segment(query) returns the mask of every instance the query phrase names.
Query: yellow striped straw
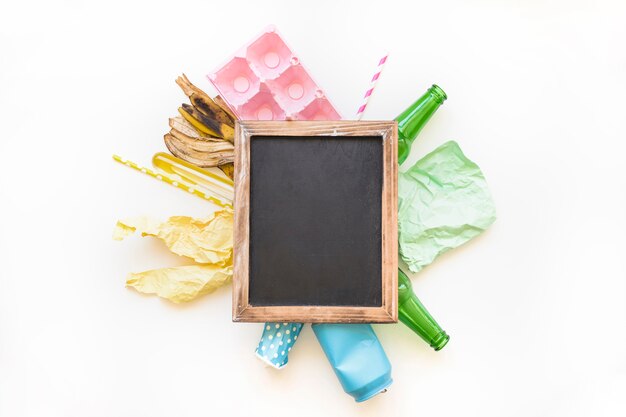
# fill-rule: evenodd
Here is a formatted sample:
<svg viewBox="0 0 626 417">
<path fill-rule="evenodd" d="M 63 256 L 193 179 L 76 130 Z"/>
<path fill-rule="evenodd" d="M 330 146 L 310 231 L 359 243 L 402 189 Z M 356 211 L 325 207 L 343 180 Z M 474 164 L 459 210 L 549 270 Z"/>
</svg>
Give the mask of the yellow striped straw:
<svg viewBox="0 0 626 417">
<path fill-rule="evenodd" d="M 198 188 L 204 188 L 224 198 L 228 201 L 232 201 L 234 196 L 233 188 L 234 184 L 231 179 L 198 167 L 181 159 L 166 153 L 161 152 L 154 155 L 152 159 L 152 165 L 159 171 L 170 175 L 174 178 L 181 178 L 189 185 Z"/>
<path fill-rule="evenodd" d="M 232 208 L 232 201 L 225 198 L 221 199 L 216 197 L 205 190 L 197 188 L 173 177 L 163 172 L 156 172 L 146 167 L 142 167 L 131 161 L 124 159 L 117 155 L 113 155 L 114 160 L 135 170 L 143 173 L 187 192 L 214 203 L 222 207 L 228 207 Z"/>
</svg>

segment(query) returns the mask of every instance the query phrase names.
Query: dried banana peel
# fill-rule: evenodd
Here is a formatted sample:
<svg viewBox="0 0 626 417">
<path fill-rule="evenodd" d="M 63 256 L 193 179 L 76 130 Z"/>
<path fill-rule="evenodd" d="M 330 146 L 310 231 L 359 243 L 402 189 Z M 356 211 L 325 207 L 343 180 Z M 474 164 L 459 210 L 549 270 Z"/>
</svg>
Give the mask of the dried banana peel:
<svg viewBox="0 0 626 417">
<path fill-rule="evenodd" d="M 193 106 L 186 104 L 182 104 L 182 108 L 178 110 L 184 118 L 191 123 L 194 127 L 199 128 L 210 135 L 216 136 L 231 141 L 232 143 L 234 136 L 234 127 L 225 123 L 216 120 L 206 115 Z M 194 120 L 200 124 L 200 127 L 193 123 L 185 114 L 189 115 Z"/>
<path fill-rule="evenodd" d="M 215 141 L 208 141 L 201 139 L 195 139 L 184 134 L 175 129 L 171 129 L 169 134 L 185 145 L 186 145 L 190 148 L 197 151 L 210 153 L 215 152 L 229 152 L 234 153 L 234 145 L 231 143 L 223 140 Z"/>
<path fill-rule="evenodd" d="M 170 131 L 164 135 L 164 141 L 169 151 L 175 156 L 200 167 L 207 167 L 226 166 L 222 169 L 231 179 L 233 175 L 234 148 L 233 144 L 235 116 L 219 96 L 217 102 L 212 99 L 203 91 L 191 83 L 184 74 L 175 81 L 189 98 L 192 105 L 184 104 L 178 109 L 181 116 L 169 119 Z"/>
<path fill-rule="evenodd" d="M 199 95 L 194 93 L 190 98 L 193 107 L 208 117 L 222 123 L 226 124 L 230 126 L 234 126 L 234 122 L 228 114 L 221 109 L 217 104 L 212 101 L 208 101 L 203 97 Z"/>
<path fill-rule="evenodd" d="M 234 153 L 232 150 L 212 151 L 207 151 L 197 150 L 190 146 L 187 142 L 179 140 L 179 139 L 170 133 L 169 133 L 164 136 L 165 144 L 170 152 L 175 156 L 202 168 L 214 167 L 225 164 L 232 163 L 234 160 Z"/>
<path fill-rule="evenodd" d="M 207 116 L 219 122 L 234 126 L 235 117 L 233 117 L 220 106 L 203 91 L 191 83 L 184 74 L 182 76 L 177 78 L 176 82 L 181 88 L 185 94 L 189 97 L 191 102 L 194 107 Z"/>
<path fill-rule="evenodd" d="M 202 133 L 219 138 L 223 138 L 223 133 L 221 132 L 220 125 L 217 121 L 210 119 L 191 106 L 184 103 L 178 110 L 182 117 L 186 120 L 196 129 Z"/>
<path fill-rule="evenodd" d="M 220 165 L 218 166 L 230 179 L 234 179 L 234 165 L 233 163 L 229 163 L 227 164 Z"/>
<path fill-rule="evenodd" d="M 191 125 L 187 120 L 180 116 L 177 116 L 169 119 L 169 125 L 171 129 L 179 132 L 190 138 L 199 140 L 212 141 L 224 142 L 224 139 L 212 136 L 207 135 L 200 132 Z"/>
<path fill-rule="evenodd" d="M 228 105 L 223 98 L 219 95 L 214 98 L 214 102 L 225 112 L 230 116 L 233 121 L 233 122 L 238 119 L 237 118 L 233 112 L 231 110 Z"/>
</svg>

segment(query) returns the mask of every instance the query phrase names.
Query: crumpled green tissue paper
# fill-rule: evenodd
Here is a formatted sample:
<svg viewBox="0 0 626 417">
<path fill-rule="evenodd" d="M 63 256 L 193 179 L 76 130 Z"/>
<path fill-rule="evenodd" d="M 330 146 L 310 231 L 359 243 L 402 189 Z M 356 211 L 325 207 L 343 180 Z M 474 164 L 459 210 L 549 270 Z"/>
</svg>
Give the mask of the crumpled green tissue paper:
<svg viewBox="0 0 626 417">
<path fill-rule="evenodd" d="M 407 171 L 399 173 L 398 184 L 399 205 L 398 210 L 399 251 L 402 258 L 412 272 L 418 272 L 443 253 L 459 246 L 477 236 L 490 226 L 496 219 L 495 205 L 490 193 L 484 176 L 479 167 L 465 156 L 456 142 L 449 141 L 421 159 Z"/>
</svg>

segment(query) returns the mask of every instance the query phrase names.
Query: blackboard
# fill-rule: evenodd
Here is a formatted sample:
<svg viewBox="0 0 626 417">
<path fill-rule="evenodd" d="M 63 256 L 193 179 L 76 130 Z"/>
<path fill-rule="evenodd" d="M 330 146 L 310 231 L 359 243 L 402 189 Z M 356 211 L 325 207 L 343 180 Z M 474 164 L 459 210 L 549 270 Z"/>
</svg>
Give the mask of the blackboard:
<svg viewBox="0 0 626 417">
<path fill-rule="evenodd" d="M 339 139 L 331 137 L 274 137 L 252 136 L 251 141 L 250 200 L 250 238 L 249 303 L 256 306 L 275 305 L 381 306 L 382 302 L 382 288 L 380 284 L 381 258 L 381 254 L 382 154 L 382 137 L 350 137 Z"/>
<path fill-rule="evenodd" d="M 237 321 L 386 322 L 397 320 L 397 276 L 397 222 L 395 214 L 397 205 L 395 143 L 395 122 L 282 122 L 242 122 L 237 126 L 235 174 L 235 256 L 233 319 Z"/>
</svg>

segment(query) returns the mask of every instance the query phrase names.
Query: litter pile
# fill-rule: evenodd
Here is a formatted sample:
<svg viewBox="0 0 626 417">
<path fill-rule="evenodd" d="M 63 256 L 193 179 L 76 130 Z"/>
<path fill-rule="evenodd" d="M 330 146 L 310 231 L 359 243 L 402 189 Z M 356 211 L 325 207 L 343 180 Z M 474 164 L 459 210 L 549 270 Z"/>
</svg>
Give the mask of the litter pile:
<svg viewBox="0 0 626 417">
<path fill-rule="evenodd" d="M 120 240 L 135 232 L 161 239 L 172 252 L 196 261 L 195 265 L 154 270 L 130 274 L 125 284 L 143 293 L 155 294 L 176 303 L 189 302 L 231 281 L 233 264 L 233 192 L 234 128 L 236 120 L 340 120 L 340 115 L 275 29 L 271 27 L 245 46 L 208 77 L 221 94 L 213 99 L 194 85 L 184 75 L 175 80 L 191 102 L 178 108 L 180 115 L 169 119 L 170 131 L 164 137 L 166 146 L 175 157 L 160 153 L 153 157 L 154 169 L 144 168 L 118 157 L 117 161 L 218 205 L 222 208 L 203 220 L 178 215 L 163 222 L 143 217 L 118 221 L 113 238 Z M 465 156 L 457 143 L 451 141 L 442 145 L 400 174 L 398 180 L 398 206 L 399 255 L 412 272 L 417 272 L 434 261 L 439 255 L 469 241 L 487 229 L 495 220 L 495 206 L 480 168 Z M 344 389 L 358 401 L 363 401 L 385 390 L 391 383 L 391 367 L 371 325 L 316 324 L 313 329 Z M 414 294 L 408 277 L 399 270 L 399 320 L 437 350 L 445 346 L 449 338 Z M 398 117 L 399 163 L 405 160 L 417 135 L 447 97 L 441 88 L 434 86 Z M 303 323 L 265 323 L 255 354 L 272 367 L 284 368 L 302 327 Z M 202 169 L 217 166 L 230 178 Z M 371 86 L 381 74 L 379 68 Z M 365 107 L 361 106 L 358 112 L 359 119 Z M 369 100 L 373 87 L 365 95 Z"/>
</svg>

